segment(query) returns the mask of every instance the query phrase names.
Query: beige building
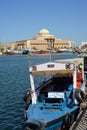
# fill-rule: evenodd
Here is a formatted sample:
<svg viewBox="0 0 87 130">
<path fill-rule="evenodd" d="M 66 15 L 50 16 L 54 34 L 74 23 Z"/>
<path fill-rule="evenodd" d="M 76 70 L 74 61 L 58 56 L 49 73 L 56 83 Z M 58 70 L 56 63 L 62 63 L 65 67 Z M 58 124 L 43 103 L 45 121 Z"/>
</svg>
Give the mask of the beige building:
<svg viewBox="0 0 87 130">
<path fill-rule="evenodd" d="M 32 39 L 28 40 L 26 40 L 16 41 L 15 46 L 18 50 L 19 49 L 23 50 L 29 48 L 34 48 L 40 50 L 54 49 L 58 49 L 56 50 L 61 49 L 67 49 L 71 47 L 71 41 L 67 40 L 64 40 L 56 38 L 55 36 L 50 34 L 50 33 L 47 29 L 43 29 L 37 34 L 39 35 L 34 36 Z"/>
<path fill-rule="evenodd" d="M 81 49 L 82 50 L 87 50 L 87 42 L 82 42 Z"/>
<path fill-rule="evenodd" d="M 17 49 L 15 47 L 15 42 L 11 42 L 10 45 L 11 50 Z"/>
</svg>

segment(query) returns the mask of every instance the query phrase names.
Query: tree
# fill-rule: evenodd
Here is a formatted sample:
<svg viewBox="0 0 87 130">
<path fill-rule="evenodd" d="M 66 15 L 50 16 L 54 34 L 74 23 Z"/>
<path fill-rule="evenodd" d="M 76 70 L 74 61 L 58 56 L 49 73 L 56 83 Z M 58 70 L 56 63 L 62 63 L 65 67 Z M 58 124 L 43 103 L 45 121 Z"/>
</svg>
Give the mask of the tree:
<svg viewBox="0 0 87 130">
<path fill-rule="evenodd" d="M 4 50 L 4 48 L 0 48 L 0 51 L 3 52 Z"/>
</svg>

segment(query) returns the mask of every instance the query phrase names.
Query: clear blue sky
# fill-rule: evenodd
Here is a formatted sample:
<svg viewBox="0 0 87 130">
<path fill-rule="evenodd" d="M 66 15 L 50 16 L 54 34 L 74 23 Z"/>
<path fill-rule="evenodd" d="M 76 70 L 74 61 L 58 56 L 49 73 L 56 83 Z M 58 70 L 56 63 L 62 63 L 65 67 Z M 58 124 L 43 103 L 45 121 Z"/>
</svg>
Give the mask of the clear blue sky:
<svg viewBox="0 0 87 130">
<path fill-rule="evenodd" d="M 14 42 L 18 40 L 30 39 L 34 36 L 38 34 L 38 33 L 41 29 L 46 28 L 51 34 L 57 36 L 55 37 L 60 38 L 66 40 L 73 40 L 77 42 L 78 44 L 83 41 L 87 41 L 87 0 L 0 0 L 0 42 L 6 42 L 4 43 Z"/>
</svg>

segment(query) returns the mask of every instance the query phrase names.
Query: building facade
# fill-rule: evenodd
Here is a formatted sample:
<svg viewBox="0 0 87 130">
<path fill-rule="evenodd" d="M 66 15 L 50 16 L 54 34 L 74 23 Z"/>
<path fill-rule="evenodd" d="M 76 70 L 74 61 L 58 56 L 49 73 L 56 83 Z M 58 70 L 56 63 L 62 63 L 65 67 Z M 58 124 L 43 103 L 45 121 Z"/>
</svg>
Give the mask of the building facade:
<svg viewBox="0 0 87 130">
<path fill-rule="evenodd" d="M 10 45 L 11 50 L 15 50 L 16 49 L 15 42 L 11 42 Z"/>
<path fill-rule="evenodd" d="M 82 42 L 81 47 L 81 49 L 86 49 L 87 51 L 87 42 Z"/>
<path fill-rule="evenodd" d="M 31 39 L 30 40 L 26 40 L 16 41 L 15 43 L 15 47 L 18 49 L 24 50 L 28 48 L 33 48 L 39 50 L 43 50 L 54 49 L 58 50 L 59 49 L 66 49 L 71 48 L 71 41 L 69 40 L 64 40 L 56 38 L 55 36 L 50 34 L 50 32 L 46 29 L 41 29 L 39 33 Z"/>
</svg>

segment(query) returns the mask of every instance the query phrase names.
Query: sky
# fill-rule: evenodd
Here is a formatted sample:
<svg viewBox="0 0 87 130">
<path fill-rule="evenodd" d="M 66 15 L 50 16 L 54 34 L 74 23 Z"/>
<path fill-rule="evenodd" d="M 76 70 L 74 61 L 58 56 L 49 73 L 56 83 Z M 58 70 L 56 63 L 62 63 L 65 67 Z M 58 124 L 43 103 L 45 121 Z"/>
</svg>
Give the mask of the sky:
<svg viewBox="0 0 87 130">
<path fill-rule="evenodd" d="M 31 39 L 38 34 L 40 30 L 44 28 L 48 30 L 50 33 L 51 34 L 58 38 L 65 40 L 69 40 L 74 41 L 77 43 L 75 44 L 79 44 L 83 41 L 87 41 L 87 0 L 0 0 L 0 42 L 3 42 L 8 44 L 11 42 L 15 42 L 20 40 Z"/>
</svg>

